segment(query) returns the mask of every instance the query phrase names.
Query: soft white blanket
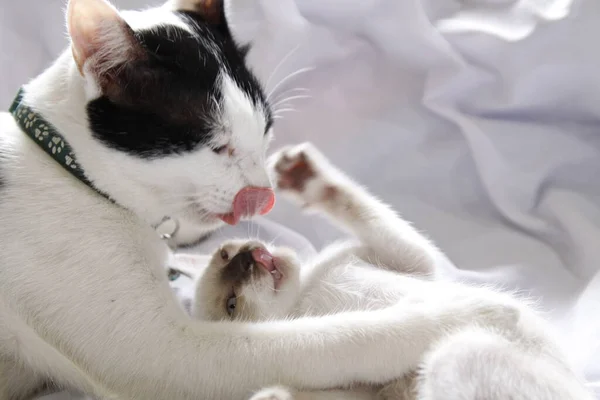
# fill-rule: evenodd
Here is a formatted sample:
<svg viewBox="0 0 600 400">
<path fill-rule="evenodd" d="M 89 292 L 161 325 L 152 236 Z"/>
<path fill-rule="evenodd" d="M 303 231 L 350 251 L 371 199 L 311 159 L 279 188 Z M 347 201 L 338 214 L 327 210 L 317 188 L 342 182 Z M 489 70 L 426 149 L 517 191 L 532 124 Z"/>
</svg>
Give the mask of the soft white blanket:
<svg viewBox="0 0 600 400">
<path fill-rule="evenodd" d="M 600 52 L 596 51 L 600 28 L 600 2 L 594 0 L 289 0 L 247 0 L 258 5 L 247 19 L 258 23 L 237 27 L 256 38 L 251 59 L 258 74 L 274 89 L 277 100 L 306 93 L 296 88 L 310 89 L 311 99 L 291 99 L 291 106 L 278 105 L 283 118 L 277 121 L 274 147 L 310 139 L 345 170 L 398 209 L 438 243 L 454 263 L 444 267 L 448 277 L 476 282 L 492 282 L 540 297 L 578 367 L 597 385 L 600 400 L 600 288 Z M 7 107 L 18 86 L 46 66 L 65 44 L 62 18 L 63 0 L 24 0 L 2 3 L 0 18 L 1 73 L 0 104 Z M 291 228 L 319 247 L 340 233 L 318 219 L 305 217 L 281 199 L 269 219 Z M 114 0 L 121 8 L 138 7 L 161 0 Z M 277 85 L 285 77 L 303 67 L 315 67 L 311 71 L 299 73 Z M 283 228 L 271 224 L 271 238 Z M 300 238 L 290 239 L 304 249 Z M 231 229 L 217 235 L 230 236 Z M 295 108 L 295 113 L 280 109 Z"/>
</svg>

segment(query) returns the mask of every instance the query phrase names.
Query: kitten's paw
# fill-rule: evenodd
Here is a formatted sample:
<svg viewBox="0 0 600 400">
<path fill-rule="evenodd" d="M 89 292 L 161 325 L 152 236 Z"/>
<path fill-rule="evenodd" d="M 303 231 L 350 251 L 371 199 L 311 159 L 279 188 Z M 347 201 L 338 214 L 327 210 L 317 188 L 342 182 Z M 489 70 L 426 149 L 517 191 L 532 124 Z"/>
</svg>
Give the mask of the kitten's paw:
<svg viewBox="0 0 600 400">
<path fill-rule="evenodd" d="M 322 174 L 319 168 L 318 162 L 315 162 L 315 155 L 320 155 L 322 159 L 323 157 L 315 147 L 310 143 L 306 142 L 298 145 L 285 147 L 281 149 L 270 157 L 270 161 L 278 189 L 293 191 L 300 193 L 304 192 L 309 181 L 320 178 Z"/>
<path fill-rule="evenodd" d="M 271 156 L 270 163 L 276 186 L 285 193 L 292 194 L 298 200 L 306 206 L 312 206 L 326 202 L 336 195 L 338 185 L 335 177 L 341 175 L 329 162 L 323 154 L 311 143 L 306 142 L 298 145 L 283 148 Z"/>
<path fill-rule="evenodd" d="M 294 397 L 291 391 L 286 388 L 282 387 L 271 387 L 262 390 L 253 395 L 249 400 L 293 400 Z"/>
</svg>

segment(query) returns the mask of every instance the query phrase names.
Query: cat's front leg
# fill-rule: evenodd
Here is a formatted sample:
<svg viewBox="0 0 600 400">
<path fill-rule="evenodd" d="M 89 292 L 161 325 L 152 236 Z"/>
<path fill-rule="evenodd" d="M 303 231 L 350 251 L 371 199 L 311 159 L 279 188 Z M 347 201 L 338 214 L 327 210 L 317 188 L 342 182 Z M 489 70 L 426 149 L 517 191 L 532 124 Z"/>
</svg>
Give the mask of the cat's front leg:
<svg viewBox="0 0 600 400">
<path fill-rule="evenodd" d="M 281 192 L 307 208 L 322 212 L 335 223 L 357 236 L 362 245 L 352 247 L 353 254 L 372 264 L 379 265 L 401 272 L 423 275 L 432 275 L 439 252 L 432 243 L 389 207 L 381 202 L 364 188 L 354 182 L 337 168 L 315 147 L 310 142 L 283 148 L 270 157 L 271 170 L 277 187 Z"/>
<path fill-rule="evenodd" d="M 267 388 L 261 390 L 252 396 L 249 400 L 296 400 L 293 390 L 287 388 L 282 386 L 276 386 Z"/>
<path fill-rule="evenodd" d="M 376 396 L 375 391 L 366 388 L 343 390 L 311 391 L 296 391 L 285 387 L 275 386 L 261 390 L 249 399 L 252 400 L 376 400 Z"/>
</svg>

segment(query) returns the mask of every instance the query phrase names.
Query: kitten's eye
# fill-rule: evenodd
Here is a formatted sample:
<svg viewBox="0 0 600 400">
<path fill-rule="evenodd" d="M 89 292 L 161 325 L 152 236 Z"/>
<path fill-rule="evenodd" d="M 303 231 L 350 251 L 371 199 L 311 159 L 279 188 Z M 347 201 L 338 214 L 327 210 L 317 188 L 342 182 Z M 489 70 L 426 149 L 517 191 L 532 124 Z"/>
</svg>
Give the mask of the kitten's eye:
<svg viewBox="0 0 600 400">
<path fill-rule="evenodd" d="M 177 279 L 181 276 L 181 274 L 180 272 L 173 269 L 169 268 L 168 273 L 168 279 L 171 281 L 173 281 Z"/>
<path fill-rule="evenodd" d="M 228 148 L 229 147 L 227 145 L 219 146 L 219 147 L 212 148 L 212 151 L 217 154 L 221 154 L 225 152 Z"/>
<path fill-rule="evenodd" d="M 225 261 L 227 261 L 229 258 L 228 252 L 224 249 L 223 248 L 220 252 L 220 254 L 221 258 Z"/>
<path fill-rule="evenodd" d="M 237 298 L 235 294 L 234 294 L 228 298 L 226 304 L 226 310 L 229 316 L 231 316 L 235 310 L 237 301 Z"/>
</svg>

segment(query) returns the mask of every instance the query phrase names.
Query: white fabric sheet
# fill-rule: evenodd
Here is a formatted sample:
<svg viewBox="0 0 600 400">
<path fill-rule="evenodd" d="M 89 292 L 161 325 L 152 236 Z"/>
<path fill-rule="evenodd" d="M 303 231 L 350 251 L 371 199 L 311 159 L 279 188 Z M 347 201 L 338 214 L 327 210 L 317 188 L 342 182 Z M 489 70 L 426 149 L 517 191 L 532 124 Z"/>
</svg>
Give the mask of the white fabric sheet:
<svg viewBox="0 0 600 400">
<path fill-rule="evenodd" d="M 600 140 L 600 52 L 596 51 L 600 28 L 600 3 L 596 0 L 353 0 L 248 0 L 257 8 L 248 12 L 248 22 L 233 29 L 253 37 L 255 45 L 249 57 L 258 75 L 274 90 L 276 100 L 305 93 L 293 88 L 309 88 L 312 98 L 291 100 L 295 112 L 280 111 L 290 107 L 280 104 L 273 148 L 306 140 L 314 141 L 332 160 L 415 223 L 438 243 L 454 263 L 444 267 L 448 277 L 476 282 L 492 282 L 536 296 L 555 323 L 577 367 L 600 389 Z M 2 0 L 0 29 L 1 61 L 0 103 L 6 108 L 19 85 L 42 70 L 66 43 L 62 18 L 63 0 Z M 269 218 L 296 231 L 319 247 L 340 234 L 318 218 L 303 216 L 281 198 Z M 114 0 L 122 8 L 143 6 L 151 0 Z M 277 85 L 291 73 L 305 67 L 314 67 L 311 71 L 299 73 Z"/>
</svg>

